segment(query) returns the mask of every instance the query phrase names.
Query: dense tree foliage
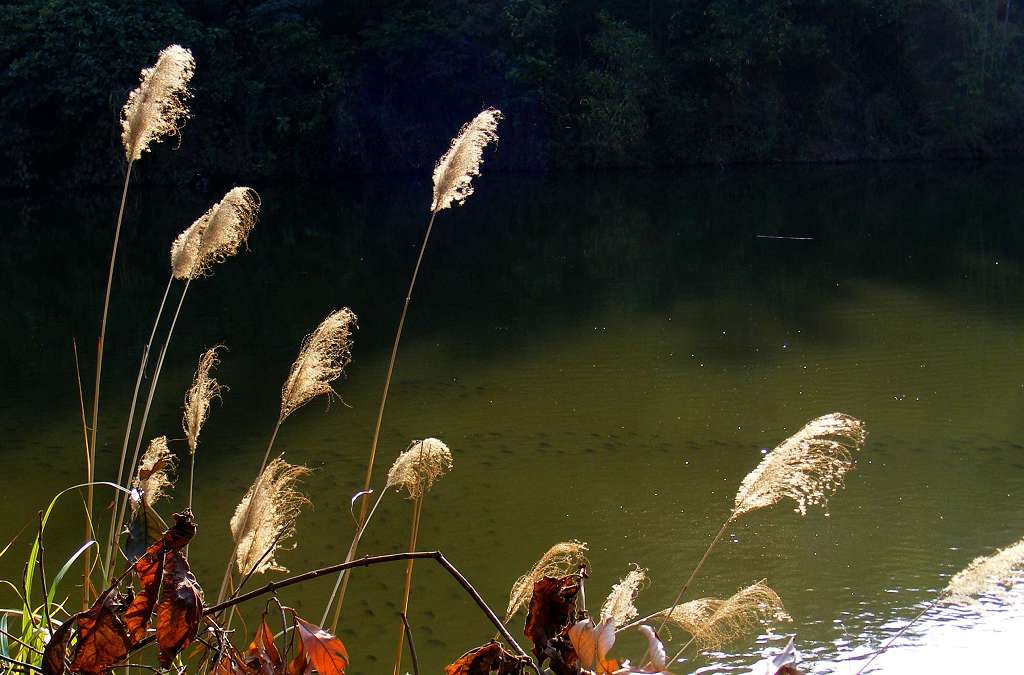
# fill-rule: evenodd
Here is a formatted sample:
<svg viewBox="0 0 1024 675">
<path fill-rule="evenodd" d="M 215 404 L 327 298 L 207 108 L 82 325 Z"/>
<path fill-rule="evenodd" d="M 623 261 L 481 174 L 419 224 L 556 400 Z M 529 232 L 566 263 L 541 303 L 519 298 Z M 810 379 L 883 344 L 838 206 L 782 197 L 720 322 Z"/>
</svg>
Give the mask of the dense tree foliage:
<svg viewBox="0 0 1024 675">
<path fill-rule="evenodd" d="M 495 165 L 508 168 L 642 167 L 711 162 L 1020 156 L 1024 145 L 1024 4 L 1006 0 L 703 0 L 380 0 L 369 2 L 310 0 L 22 0 L 0 5 L 0 147 L 6 184 L 112 182 L 122 169 L 116 117 L 143 66 L 167 43 L 180 42 L 196 54 L 194 114 L 181 139 L 182 152 L 140 165 L 143 180 L 182 182 L 221 176 L 315 179 L 338 174 L 421 170 L 430 166 L 462 122 L 489 104 L 507 112 Z"/>
</svg>

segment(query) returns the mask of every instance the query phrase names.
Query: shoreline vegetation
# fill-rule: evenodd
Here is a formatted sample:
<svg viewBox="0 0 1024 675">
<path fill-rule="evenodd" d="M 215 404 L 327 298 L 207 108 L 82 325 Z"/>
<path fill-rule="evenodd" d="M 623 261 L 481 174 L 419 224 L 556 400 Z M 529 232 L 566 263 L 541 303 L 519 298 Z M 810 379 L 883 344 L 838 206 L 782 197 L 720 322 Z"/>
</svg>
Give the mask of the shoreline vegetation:
<svg viewBox="0 0 1024 675">
<path fill-rule="evenodd" d="M 721 505 L 723 524 L 691 571 L 680 570 L 681 585 L 670 606 L 643 615 L 636 604 L 648 572 L 636 562 L 610 590 L 597 611 L 588 610 L 586 586 L 591 565 L 584 542 L 559 542 L 512 585 L 503 621 L 441 551 L 417 551 L 417 537 L 431 487 L 461 463 L 475 460 L 435 438 L 413 439 L 393 462 L 385 480 L 372 481 L 393 371 L 400 368 L 399 345 L 421 266 L 429 273 L 427 246 L 437 216 L 471 197 L 485 156 L 497 145 L 502 112 L 486 107 L 461 128 L 434 166 L 429 218 L 395 334 L 368 460 L 364 488 L 349 499 L 356 525 L 345 560 L 245 591 L 252 577 L 286 573 L 274 554 L 291 543 L 306 500 L 300 484 L 311 470 L 272 454 L 277 433 L 291 413 L 315 399 L 340 399 L 336 388 L 352 358 L 357 313 L 345 306 L 333 311 L 304 339 L 281 387 L 280 409 L 254 482 L 241 497 L 230 523 L 233 546 L 215 602 L 207 601 L 216 579 L 199 579 L 191 572 L 187 548 L 207 518 L 191 512 L 193 472 L 202 470 L 201 431 L 215 398 L 231 394 L 214 376 L 220 345 L 205 350 L 185 394 L 181 426 L 185 438 L 153 437 L 140 457 L 150 407 L 187 290 L 241 252 L 257 224 L 261 201 L 252 188 L 236 187 L 183 231 L 170 246 L 170 278 L 139 366 L 115 483 L 94 474 L 104 338 L 119 239 L 123 218 L 133 163 L 147 158 L 150 145 L 179 135 L 191 101 L 190 80 L 196 65 L 189 50 L 172 44 L 144 71 L 121 114 L 122 140 L 127 160 L 97 341 L 91 425 L 87 422 L 86 390 L 78 378 L 86 482 L 62 489 L 23 531 L 35 532 L 21 578 L 3 581 L 10 609 L 0 612 L 0 659 L 15 672 L 104 674 L 120 668 L 240 675 L 344 675 L 351 659 L 360 659 L 359 644 L 346 645 L 336 636 L 349 569 L 405 561 L 400 611 L 381 620 L 397 629 L 393 674 L 422 672 L 408 616 L 415 560 L 434 560 L 462 587 L 505 643 L 490 641 L 452 658 L 445 675 L 543 675 L 669 675 L 682 655 L 720 649 L 762 628 L 790 621 L 781 597 L 761 578 L 726 598 L 687 598 L 687 592 L 729 527 L 749 513 L 787 504 L 800 516 L 810 507 L 823 508 L 841 490 L 865 448 L 867 432 L 863 421 L 838 411 L 819 416 L 770 450 L 739 482 L 731 507 Z M 1024 563 L 1024 541 L 972 562 L 935 600 L 965 603 L 1010 581 Z M 358 546 L 382 499 L 397 493 L 410 501 L 410 535 L 406 552 L 356 558 Z M 82 545 L 54 572 L 44 549 L 47 521 L 64 498 L 81 497 L 85 506 Z M 312 579 L 339 573 L 319 626 L 300 616 L 277 592 Z M 149 381 L 132 459 L 125 463 L 141 386 L 173 281 L 183 282 Z M 262 621 L 247 648 L 231 641 L 236 606 L 258 598 L 266 602 Z M 188 451 L 188 501 L 174 514 L 162 504 Z M 771 675 L 798 674 L 798 655 L 792 641 L 788 649 L 760 664 Z M 646 650 L 629 656 L 613 651 L 617 633 L 635 629 L 644 639 Z M 512 622 L 524 611 L 529 653 L 512 634 Z M 113 489 L 113 505 L 94 497 L 97 490 Z M 671 641 L 664 629 L 669 623 L 684 634 Z M 109 531 L 99 526 L 111 508 Z M 0 554 L 10 553 L 18 535 Z M 888 649 L 899 634 L 874 653 Z"/>
<path fill-rule="evenodd" d="M 116 184 L 123 175 L 114 116 L 127 91 L 131 68 L 171 41 L 186 42 L 205 66 L 195 79 L 195 116 L 178 152 L 139 170 L 144 184 L 202 184 L 225 177 L 252 182 L 265 178 L 307 181 L 339 176 L 420 173 L 431 168 L 437 156 L 427 138 L 445 137 L 489 99 L 500 99 L 507 118 L 502 133 L 505 144 L 490 160 L 491 170 L 555 171 L 594 168 L 652 168 L 756 162 L 1024 158 L 1024 13 L 1016 3 L 898 0 L 751 3 L 734 0 L 678 0 L 575 2 L 544 0 L 430 3 L 396 0 L 359 6 L 348 3 L 133 3 L 133 12 L 110 0 L 32 0 L 0 6 L 0 83 L 6 94 L 0 105 L 4 186 Z M 423 100 L 446 102 L 424 108 Z"/>
</svg>

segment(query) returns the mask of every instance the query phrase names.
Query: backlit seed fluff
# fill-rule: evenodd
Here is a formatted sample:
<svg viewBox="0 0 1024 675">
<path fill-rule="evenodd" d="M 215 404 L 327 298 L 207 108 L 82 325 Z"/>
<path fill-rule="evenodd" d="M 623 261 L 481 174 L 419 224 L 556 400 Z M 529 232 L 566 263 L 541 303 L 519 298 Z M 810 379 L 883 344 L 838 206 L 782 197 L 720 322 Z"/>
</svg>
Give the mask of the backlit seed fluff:
<svg viewBox="0 0 1024 675">
<path fill-rule="evenodd" d="M 235 562 L 239 573 L 246 574 L 253 568 L 257 574 L 269 571 L 288 571 L 276 561 L 276 554 L 295 533 L 295 521 L 302 507 L 310 502 L 293 487 L 296 482 L 310 473 L 308 468 L 288 464 L 278 457 L 268 464 L 238 505 L 230 522 L 231 533 L 236 546 Z"/>
<path fill-rule="evenodd" d="M 149 150 L 149 146 L 167 136 L 177 134 L 182 121 L 190 115 L 186 103 L 190 95 L 188 85 L 196 67 L 191 51 L 178 45 L 171 45 L 161 51 L 155 65 L 141 70 L 139 87 L 131 92 L 121 114 L 122 142 L 128 162 L 140 159 L 142 152 Z"/>
<path fill-rule="evenodd" d="M 989 556 L 978 557 L 961 571 L 952 577 L 944 592 L 948 602 L 960 604 L 969 604 L 983 594 L 1004 587 L 1009 587 L 1017 575 L 1024 572 L 1024 539 Z"/>
<path fill-rule="evenodd" d="M 601 620 L 610 619 L 617 628 L 637 617 L 639 613 L 635 605 L 635 600 L 640 588 L 647 578 L 646 574 L 647 570 L 636 566 L 618 583 L 614 585 L 600 611 Z"/>
<path fill-rule="evenodd" d="M 357 317 L 349 308 L 343 308 L 328 315 L 314 331 L 305 338 L 298 357 L 291 367 L 282 389 L 280 420 L 284 420 L 290 414 L 315 397 L 322 395 L 336 395 L 330 384 L 341 375 L 351 359 L 351 332 L 356 327 Z"/>
<path fill-rule="evenodd" d="M 731 521 L 751 511 L 771 506 L 786 498 L 794 500 L 800 513 L 805 514 L 808 505 L 825 505 L 829 497 L 844 484 L 844 477 L 853 467 L 853 451 L 862 449 L 867 437 L 863 422 L 842 413 L 832 413 L 810 421 L 800 430 L 766 455 L 759 465 L 744 478 L 736 495 Z"/>
<path fill-rule="evenodd" d="M 160 436 L 151 440 L 139 463 L 133 487 L 143 493 L 146 503 L 153 505 L 165 495 L 166 490 L 173 485 L 171 476 L 176 464 L 176 459 L 169 449 L 167 436 Z"/>
<path fill-rule="evenodd" d="M 530 570 L 517 579 L 511 587 L 504 622 L 508 622 L 514 614 L 528 605 L 536 582 L 545 576 L 562 577 L 578 571 L 580 567 L 590 564 L 585 556 L 588 549 L 587 543 L 574 540 L 557 543 L 546 551 Z"/>
<path fill-rule="evenodd" d="M 718 649 L 750 632 L 763 623 L 792 621 L 777 593 L 762 580 L 740 590 L 728 599 L 704 598 L 693 600 L 661 613 L 671 623 L 691 634 L 701 649 Z"/>
<path fill-rule="evenodd" d="M 496 127 L 503 116 L 499 110 L 488 108 L 480 113 L 471 121 L 462 127 L 459 133 L 452 141 L 449 150 L 438 160 L 433 173 L 433 198 L 430 211 L 435 212 L 448 208 L 455 202 L 461 204 L 473 193 L 472 178 L 478 176 L 484 148 L 490 143 L 497 141 Z"/>
<path fill-rule="evenodd" d="M 220 396 L 223 387 L 210 375 L 211 371 L 219 362 L 217 358 L 217 351 L 222 346 L 216 346 L 209 349 L 201 356 L 192 385 L 186 393 L 182 423 L 191 454 L 195 453 L 197 447 L 199 435 L 208 415 L 212 399 Z"/>
<path fill-rule="evenodd" d="M 447 446 L 437 438 L 428 438 L 421 440 L 415 440 L 398 457 L 388 472 L 386 487 L 405 491 L 409 499 L 416 499 L 428 492 L 435 482 L 452 468 L 453 462 L 452 454 Z"/>
<path fill-rule="evenodd" d="M 240 247 L 245 244 L 259 214 L 260 202 L 258 194 L 249 187 L 236 187 L 229 191 L 222 200 L 214 205 L 176 238 L 171 247 L 171 266 L 174 277 L 180 280 L 193 280 L 208 273 L 214 264 L 222 262 L 227 258 L 236 254 Z"/>
</svg>

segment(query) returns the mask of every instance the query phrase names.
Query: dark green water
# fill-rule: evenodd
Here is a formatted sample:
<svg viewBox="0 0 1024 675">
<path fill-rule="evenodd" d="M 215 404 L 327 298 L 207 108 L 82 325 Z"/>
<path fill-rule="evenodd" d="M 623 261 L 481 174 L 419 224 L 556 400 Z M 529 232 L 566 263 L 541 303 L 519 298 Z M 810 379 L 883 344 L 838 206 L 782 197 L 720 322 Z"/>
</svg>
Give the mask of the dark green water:
<svg viewBox="0 0 1024 675">
<path fill-rule="evenodd" d="M 485 176 L 467 205 L 440 216 L 410 315 L 385 424 L 379 476 L 411 438 L 438 436 L 455 452 L 455 470 L 436 485 L 425 506 L 420 548 L 441 548 L 494 606 L 503 606 L 511 583 L 552 543 L 573 537 L 590 542 L 593 569 L 587 592 L 594 606 L 633 561 L 649 569 L 651 580 L 638 599 L 641 612 L 665 607 L 729 511 L 739 481 L 769 449 L 814 417 L 837 409 L 864 419 L 871 436 L 854 472 L 828 509 L 799 517 L 787 504 L 743 518 L 718 548 L 690 597 L 727 594 L 763 577 L 778 591 L 795 620 L 675 667 L 677 673 L 743 670 L 794 633 L 810 672 L 855 673 L 861 661 L 842 661 L 872 649 L 921 609 L 967 561 L 1024 537 L 1024 167 L 892 166 L 713 170 L 667 175 L 531 177 Z M 203 431 L 197 463 L 195 510 L 201 526 L 190 558 L 209 595 L 215 596 L 229 549 L 227 520 L 258 467 L 277 412 L 280 385 L 303 337 L 328 311 L 347 304 L 360 316 L 353 363 L 338 389 L 346 405 L 315 402 L 287 420 L 276 446 L 288 459 L 317 469 L 306 485 L 314 506 L 298 520 L 298 546 L 278 559 L 296 572 L 342 560 L 353 530 L 348 502 L 361 483 L 390 341 L 427 215 L 429 185 L 407 179 L 295 188 L 259 186 L 265 210 L 247 251 L 189 289 L 146 435 L 180 438 L 180 402 L 202 349 L 219 341 L 229 346 L 217 375 L 230 388 Z M 5 541 L 57 492 L 85 476 L 70 339 L 77 336 L 88 383 L 117 194 L 7 197 L 0 259 L 4 275 L 0 408 Z M 100 476 L 109 478 L 116 465 L 135 367 L 168 273 L 167 249 L 174 236 L 223 192 L 136 190 L 131 197 L 114 286 L 100 433 Z M 1018 592 L 969 610 L 935 610 L 874 665 L 878 672 L 1004 668 L 1024 627 L 1024 597 Z M 418 564 L 410 617 L 424 671 L 432 672 L 494 632 L 444 572 Z M 340 631 L 352 655 L 352 674 L 390 672 L 402 569 L 380 567 L 356 573 Z M 407 540 L 409 505 L 389 495 L 362 547 L 365 554 L 401 550 Z M 59 561 L 80 544 L 80 506 L 72 497 L 47 534 L 47 560 Z M 322 580 L 281 597 L 317 621 L 331 582 Z M 5 577 L 20 573 L 27 539 L 0 561 Z"/>
</svg>

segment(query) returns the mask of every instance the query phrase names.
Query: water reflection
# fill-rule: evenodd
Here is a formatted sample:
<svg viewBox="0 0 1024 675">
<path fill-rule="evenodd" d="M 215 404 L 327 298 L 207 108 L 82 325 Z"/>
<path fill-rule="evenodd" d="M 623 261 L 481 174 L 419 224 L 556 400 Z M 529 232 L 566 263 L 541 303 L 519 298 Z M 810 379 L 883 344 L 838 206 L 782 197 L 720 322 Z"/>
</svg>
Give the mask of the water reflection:
<svg viewBox="0 0 1024 675">
<path fill-rule="evenodd" d="M 665 606 L 729 511 L 738 482 L 772 446 L 818 414 L 839 409 L 866 420 L 871 435 L 856 471 L 828 511 L 801 518 L 784 506 L 740 521 L 712 559 L 694 593 L 722 596 L 765 576 L 796 620 L 679 669 L 716 671 L 749 668 L 769 645 L 781 647 L 794 632 L 813 672 L 855 673 L 860 661 L 840 661 L 874 648 L 930 599 L 969 560 L 1024 536 L 1024 363 L 1020 360 L 1024 247 L 1020 167 L 955 168 L 902 166 L 748 169 L 637 176 L 487 176 L 471 202 L 440 220 L 413 307 L 382 443 L 385 465 L 414 437 L 443 437 L 456 455 L 456 470 L 439 484 L 425 506 L 421 542 L 443 549 L 494 605 L 502 605 L 510 583 L 554 541 L 575 537 L 592 543 L 592 605 L 635 561 L 649 568 L 653 581 L 640 596 L 641 611 Z M 198 578 L 215 587 L 228 552 L 226 521 L 257 467 L 276 414 L 279 387 L 301 339 L 329 310 L 347 304 L 361 316 L 353 366 L 340 390 L 347 405 L 311 406 L 288 421 L 277 444 L 289 459 L 318 469 L 308 483 L 315 509 L 299 520 L 299 546 L 280 561 L 297 571 L 342 558 L 352 531 L 348 498 L 359 488 L 390 339 L 426 216 L 430 186 L 406 179 L 312 188 L 260 187 L 265 213 L 245 253 L 191 288 L 152 415 L 151 434 L 177 435 L 180 401 L 200 351 L 219 340 L 229 345 L 218 378 L 232 388 L 208 422 L 197 461 L 196 510 L 202 526 L 192 554 Z M 82 463 L 70 340 L 77 336 L 83 357 L 94 334 L 115 194 L 10 199 L 4 247 L 5 297 L 0 415 L 8 470 L 6 516 L 12 527 L 30 519 L 47 495 L 81 477 Z M 138 355 L 166 278 L 167 248 L 174 235 L 221 195 L 140 189 L 130 207 L 112 309 L 100 462 L 112 467 Z M 492 633 L 443 572 L 421 565 L 410 615 L 422 661 L 431 671 Z M 380 568 L 359 573 L 347 603 L 342 634 L 353 653 L 352 673 L 377 673 L 389 663 L 402 572 Z M 943 665 L 961 633 L 996 656 L 1013 654 L 1002 626 L 1016 625 L 1012 607 L 1002 600 L 997 615 L 936 613 L 875 664 L 879 672 L 902 672 L 925 651 Z M 389 496 L 363 550 L 383 553 L 403 547 L 409 506 Z M 318 618 L 329 582 L 289 595 L 288 602 Z M 70 510 L 48 549 L 59 555 L 61 532 L 76 538 L 80 527 Z M 21 571 L 12 557 L 0 561 L 8 575 Z M 801 236 L 812 240 L 771 240 L 756 235 Z"/>
</svg>

